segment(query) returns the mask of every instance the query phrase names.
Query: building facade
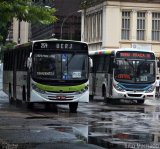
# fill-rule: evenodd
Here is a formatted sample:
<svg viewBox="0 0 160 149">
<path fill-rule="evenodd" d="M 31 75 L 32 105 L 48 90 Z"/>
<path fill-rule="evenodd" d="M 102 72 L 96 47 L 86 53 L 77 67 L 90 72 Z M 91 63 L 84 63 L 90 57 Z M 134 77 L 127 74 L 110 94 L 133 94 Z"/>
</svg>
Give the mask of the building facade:
<svg viewBox="0 0 160 149">
<path fill-rule="evenodd" d="M 155 52 L 157 57 L 160 57 L 160 2 L 153 0 L 147 1 L 149 0 L 131 0 L 133 1 L 127 0 L 102 0 L 99 2 L 94 0 L 94 2 L 84 6 L 82 6 L 82 22 L 81 39 L 89 44 L 89 50 L 96 50 L 104 48 L 111 49 L 128 47 L 139 48 L 143 49 L 152 50 Z"/>
<path fill-rule="evenodd" d="M 51 38 L 55 37 L 54 38 L 60 39 L 60 38 L 64 39 L 77 40 L 81 40 L 81 13 L 78 12 L 80 9 L 81 0 L 54 0 L 54 2 L 52 3 L 47 2 L 50 0 L 44 0 L 43 3 L 44 6 L 48 5 L 47 6 L 56 8 L 56 12 L 57 22 L 53 24 L 47 25 L 37 24 L 31 24 L 31 31 L 32 35 L 31 36 L 31 40 L 42 39 Z M 42 0 L 38 0 L 40 1 Z"/>
</svg>

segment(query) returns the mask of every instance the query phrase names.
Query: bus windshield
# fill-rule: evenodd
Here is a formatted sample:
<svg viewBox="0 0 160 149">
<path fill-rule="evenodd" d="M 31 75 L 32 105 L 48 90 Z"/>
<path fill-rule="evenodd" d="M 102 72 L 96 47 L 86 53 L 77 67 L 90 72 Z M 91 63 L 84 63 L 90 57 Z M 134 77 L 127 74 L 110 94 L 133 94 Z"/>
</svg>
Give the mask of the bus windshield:
<svg viewBox="0 0 160 149">
<path fill-rule="evenodd" d="M 124 59 L 116 59 L 116 63 L 117 67 L 116 67 L 114 72 L 114 76 L 116 80 L 116 81 L 126 83 L 153 83 L 155 80 L 155 62 L 152 60 L 144 60 L 140 59 L 136 60 L 130 59 L 126 59 L 122 58 Z"/>
<path fill-rule="evenodd" d="M 35 53 L 33 56 L 33 76 L 38 79 L 53 80 L 83 80 L 88 79 L 88 58 L 87 54 L 79 53 L 53 53 L 44 54 L 40 53 Z"/>
</svg>

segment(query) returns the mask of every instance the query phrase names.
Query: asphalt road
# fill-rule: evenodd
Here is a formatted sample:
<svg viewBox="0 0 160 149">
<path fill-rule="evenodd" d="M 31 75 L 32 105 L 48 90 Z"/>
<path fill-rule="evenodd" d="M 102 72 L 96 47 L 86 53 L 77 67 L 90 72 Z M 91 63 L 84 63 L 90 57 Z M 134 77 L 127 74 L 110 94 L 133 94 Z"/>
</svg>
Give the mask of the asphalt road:
<svg viewBox="0 0 160 149">
<path fill-rule="evenodd" d="M 147 101 L 142 105 L 138 105 L 134 103 L 121 102 L 109 104 L 104 103 L 102 99 L 98 98 L 93 101 L 89 103 L 83 103 L 79 104 L 78 111 L 77 113 L 69 113 L 68 105 L 59 105 L 46 110 L 43 105 L 39 105 L 37 104 L 33 110 L 27 109 L 25 105 L 9 105 L 8 98 L 1 89 L 0 94 L 0 149 L 100 149 L 104 148 L 113 149 L 129 149 L 133 148 L 140 149 L 146 149 L 150 148 L 155 149 L 160 149 L 160 98 L 153 101 Z M 0 90 L 2 87 L 0 85 Z"/>
<path fill-rule="evenodd" d="M 127 148 L 143 148 L 147 149 L 146 146 L 154 148 L 160 148 L 159 140 L 160 136 L 160 113 L 159 100 L 153 101 L 146 101 L 145 105 L 140 105 L 128 103 L 120 103 L 112 104 L 108 105 L 99 99 L 91 102 L 87 104 L 80 104 L 77 113 L 69 113 L 68 105 L 58 105 L 56 112 L 51 109 L 46 110 L 43 105 L 36 105 L 33 110 L 26 109 L 25 105 L 9 105 L 8 98 L 1 90 L 0 95 L 0 140 L 1 148 L 6 149 L 38 149 L 45 148 L 43 149 L 59 148 L 63 149 L 68 148 L 77 149 L 81 148 L 94 149 L 108 148 L 112 149 Z"/>
</svg>

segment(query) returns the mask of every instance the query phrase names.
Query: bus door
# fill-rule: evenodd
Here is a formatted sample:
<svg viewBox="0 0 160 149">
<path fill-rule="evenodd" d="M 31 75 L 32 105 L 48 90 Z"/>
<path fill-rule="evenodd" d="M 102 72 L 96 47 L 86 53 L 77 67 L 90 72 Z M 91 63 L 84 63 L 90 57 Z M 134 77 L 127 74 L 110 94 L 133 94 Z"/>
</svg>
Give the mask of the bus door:
<svg viewBox="0 0 160 149">
<path fill-rule="evenodd" d="M 96 76 L 95 81 L 96 95 L 98 96 L 102 96 L 102 86 L 104 82 L 105 78 L 104 67 L 104 62 L 105 56 L 103 55 L 99 55 L 96 59 L 96 65 L 97 63 L 96 70 Z"/>
<path fill-rule="evenodd" d="M 112 95 L 112 87 L 113 79 L 113 75 L 108 73 L 107 78 L 106 76 L 107 80 L 106 82 L 108 83 L 106 83 L 107 87 L 106 93 L 107 95 L 107 97 L 111 97 Z"/>
<path fill-rule="evenodd" d="M 113 86 L 112 88 L 113 80 L 113 65 L 114 57 L 111 55 L 108 60 L 108 65 L 109 63 L 107 73 L 108 74 L 107 77 L 107 97 L 111 97 L 112 96 L 112 92 Z"/>
<path fill-rule="evenodd" d="M 104 78 L 102 75 L 103 81 L 103 87 L 105 87 L 101 90 L 103 90 L 103 93 L 105 89 L 106 96 L 109 97 L 110 95 L 111 87 L 110 83 L 111 85 L 111 74 L 109 73 L 110 65 L 110 55 L 105 55 L 104 58 L 103 63 L 104 61 L 103 66 L 102 73 L 104 74 Z"/>
<path fill-rule="evenodd" d="M 92 68 L 90 66 L 89 73 L 89 93 L 91 96 L 94 95 L 95 87 L 94 88 L 95 81 L 94 83 L 95 77 L 95 72 L 94 74 L 95 70 L 94 72 L 95 68 L 94 70 L 94 64 Z M 94 57 L 92 56 L 89 57 L 92 59 L 93 63 L 94 61 Z"/>
<path fill-rule="evenodd" d="M 12 59 L 14 56 L 15 59 L 13 61 L 13 99 L 16 100 L 17 96 L 16 90 L 17 78 L 16 80 L 17 76 L 16 78 L 17 75 L 16 75 L 17 61 L 17 53 L 19 52 L 15 51 L 13 54 Z"/>
</svg>

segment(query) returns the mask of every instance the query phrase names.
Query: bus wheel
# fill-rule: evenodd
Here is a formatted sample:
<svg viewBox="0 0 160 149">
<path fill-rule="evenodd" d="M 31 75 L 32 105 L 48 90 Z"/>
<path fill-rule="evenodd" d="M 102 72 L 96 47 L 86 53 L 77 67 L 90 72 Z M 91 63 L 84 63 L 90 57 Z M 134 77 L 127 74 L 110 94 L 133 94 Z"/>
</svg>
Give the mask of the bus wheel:
<svg viewBox="0 0 160 149">
<path fill-rule="evenodd" d="M 103 88 L 103 94 L 102 94 L 104 98 L 104 102 L 109 103 L 111 102 L 111 99 L 106 96 L 106 89 Z"/>
<path fill-rule="evenodd" d="M 138 105 L 139 104 L 143 104 L 144 102 L 144 100 L 137 100 Z"/>
<path fill-rule="evenodd" d="M 11 83 L 9 83 L 9 96 L 8 94 L 9 100 L 9 104 L 12 104 L 13 102 L 13 100 L 11 88 Z"/>
<path fill-rule="evenodd" d="M 94 96 L 93 95 L 89 95 L 89 100 L 92 101 L 93 101 Z"/>
<path fill-rule="evenodd" d="M 22 104 L 22 100 L 16 99 L 16 106 L 21 106 Z"/>
<path fill-rule="evenodd" d="M 77 111 L 78 106 L 78 102 L 72 102 L 74 103 L 69 103 L 69 108 L 71 113 L 76 113 Z"/>
<path fill-rule="evenodd" d="M 22 93 L 22 100 L 25 101 L 26 101 L 26 95 L 25 86 L 23 84 Z"/>
<path fill-rule="evenodd" d="M 27 108 L 29 109 L 33 109 L 34 105 L 34 103 L 30 102 L 27 103 Z"/>
</svg>

